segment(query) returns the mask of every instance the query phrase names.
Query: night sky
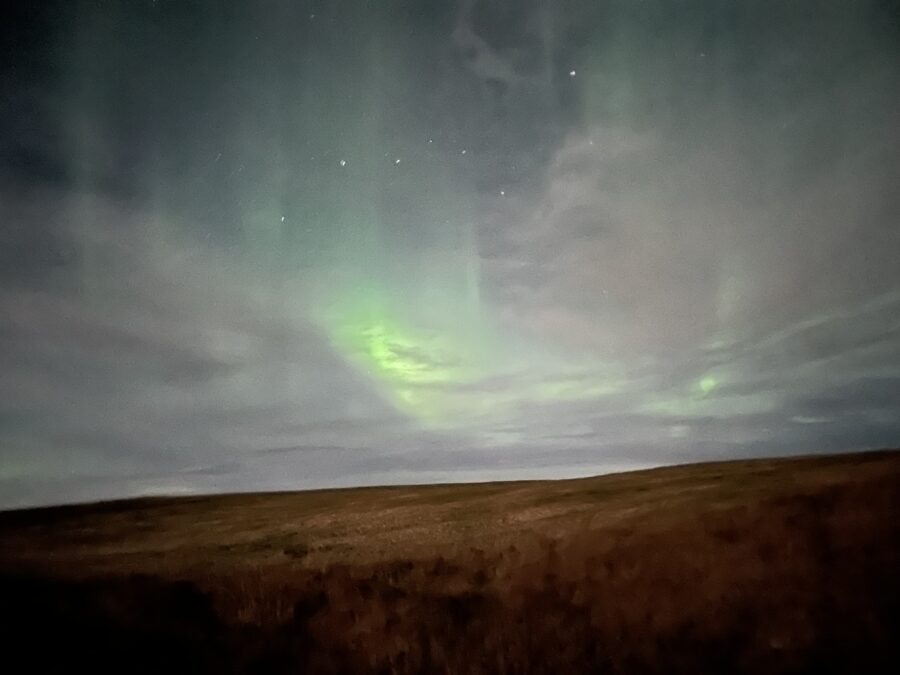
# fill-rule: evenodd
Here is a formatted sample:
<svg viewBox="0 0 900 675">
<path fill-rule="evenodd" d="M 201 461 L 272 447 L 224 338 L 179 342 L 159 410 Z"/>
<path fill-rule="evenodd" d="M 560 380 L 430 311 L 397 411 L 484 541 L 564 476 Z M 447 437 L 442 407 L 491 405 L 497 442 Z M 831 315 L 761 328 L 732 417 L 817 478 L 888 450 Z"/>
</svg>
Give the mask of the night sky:
<svg viewBox="0 0 900 675">
<path fill-rule="evenodd" d="M 678 462 L 898 446 L 900 432 L 900 2 L 857 0 L 259 0 L 10 0 L 0 16 L 0 507 L 151 494 L 574 476 Z"/>
</svg>

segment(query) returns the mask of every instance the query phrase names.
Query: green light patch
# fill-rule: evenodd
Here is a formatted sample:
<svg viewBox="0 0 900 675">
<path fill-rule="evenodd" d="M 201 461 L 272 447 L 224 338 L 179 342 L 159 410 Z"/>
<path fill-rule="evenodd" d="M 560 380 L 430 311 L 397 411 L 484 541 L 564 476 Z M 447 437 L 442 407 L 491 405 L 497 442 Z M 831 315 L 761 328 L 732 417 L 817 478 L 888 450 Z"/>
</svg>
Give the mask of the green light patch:
<svg viewBox="0 0 900 675">
<path fill-rule="evenodd" d="M 699 387 L 701 391 L 704 395 L 711 393 L 718 385 L 718 382 L 716 378 L 711 376 L 704 376 L 699 382 Z"/>
<path fill-rule="evenodd" d="M 448 357 L 447 348 L 436 336 L 401 326 L 385 316 L 362 323 L 350 322 L 340 327 L 336 334 L 337 340 L 343 351 L 359 362 L 362 367 L 376 375 L 391 382 L 417 385 L 450 381 L 459 369 L 454 360 Z"/>
</svg>

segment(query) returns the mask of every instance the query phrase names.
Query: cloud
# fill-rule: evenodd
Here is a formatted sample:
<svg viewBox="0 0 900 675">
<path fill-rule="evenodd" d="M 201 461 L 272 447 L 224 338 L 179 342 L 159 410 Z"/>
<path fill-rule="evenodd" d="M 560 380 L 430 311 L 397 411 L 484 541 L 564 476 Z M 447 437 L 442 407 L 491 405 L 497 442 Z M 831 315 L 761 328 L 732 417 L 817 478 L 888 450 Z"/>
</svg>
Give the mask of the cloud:
<svg viewBox="0 0 900 675">
<path fill-rule="evenodd" d="M 280 425 L 338 419 L 349 425 L 354 419 L 387 418 L 395 414 L 372 385 L 344 364 L 302 314 L 267 313 L 258 295 L 266 290 L 257 283 L 246 261 L 192 239 L 177 228 L 154 227 L 148 214 L 123 209 L 112 200 L 96 196 L 91 209 L 72 221 L 79 226 L 55 231 L 53 236 L 79 251 L 63 268 L 47 267 L 0 289 L 0 310 L 5 318 L 0 337 L 0 393 L 5 417 L 0 429 L 7 468 L 17 462 L 30 466 L 22 479 L 97 472 L 122 475 L 148 469 L 176 471 L 199 462 L 213 462 L 248 449 L 241 440 L 264 437 Z M 108 262 L 85 267 L 79 263 L 81 255 Z M 16 197 L 6 194 L 3 200 L 15 204 Z"/>
<path fill-rule="evenodd" d="M 0 74 L 0 317 L 0 504 L 178 489 L 199 491 L 525 475 L 538 468 L 546 475 L 704 458 L 887 444 L 900 433 L 890 402 L 898 396 L 900 280 L 900 128 L 896 124 L 900 54 L 874 3 L 825 8 L 756 6 L 710 16 L 704 3 L 688 3 L 674 20 L 664 4 L 466 0 L 401 11 L 389 3 L 327 5 L 311 23 L 302 2 L 264 9 L 251 2 L 199 34 L 175 7 L 156 7 L 151 25 L 138 7 L 121 5 L 114 33 L 92 29 L 111 21 L 107 6 L 28 9 L 24 34 L 48 39 L 16 50 Z"/>
</svg>

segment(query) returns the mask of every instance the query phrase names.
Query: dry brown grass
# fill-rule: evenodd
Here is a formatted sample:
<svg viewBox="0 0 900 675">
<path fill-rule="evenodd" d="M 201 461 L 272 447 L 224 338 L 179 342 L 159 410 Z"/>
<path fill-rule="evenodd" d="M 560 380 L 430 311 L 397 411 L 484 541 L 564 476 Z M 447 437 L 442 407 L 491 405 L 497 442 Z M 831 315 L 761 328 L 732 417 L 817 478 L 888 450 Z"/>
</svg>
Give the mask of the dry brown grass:
<svg viewBox="0 0 900 675">
<path fill-rule="evenodd" d="M 89 663 L 94 671 L 480 673 L 892 672 L 900 663 L 900 452 L 885 452 L 814 458 L 732 462 L 679 467 L 569 481 L 322 491 L 305 493 L 143 500 L 0 514 L 0 584 L 6 608 L 1 631 L 14 651 L 36 643 L 54 646 L 41 652 L 38 670 L 66 671 L 73 662 Z"/>
</svg>

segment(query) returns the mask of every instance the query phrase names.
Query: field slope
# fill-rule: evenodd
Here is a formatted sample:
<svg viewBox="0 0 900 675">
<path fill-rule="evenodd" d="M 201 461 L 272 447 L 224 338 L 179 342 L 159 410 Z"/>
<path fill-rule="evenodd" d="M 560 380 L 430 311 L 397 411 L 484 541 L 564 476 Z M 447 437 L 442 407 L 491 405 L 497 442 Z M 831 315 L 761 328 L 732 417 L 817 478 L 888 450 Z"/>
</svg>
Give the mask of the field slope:
<svg viewBox="0 0 900 675">
<path fill-rule="evenodd" d="M 144 499 L 0 513 L 0 629 L 7 659 L 37 672 L 397 673 L 789 673 L 900 672 L 900 451 L 884 451 L 835 456 L 709 463 L 573 480 Z"/>
</svg>

